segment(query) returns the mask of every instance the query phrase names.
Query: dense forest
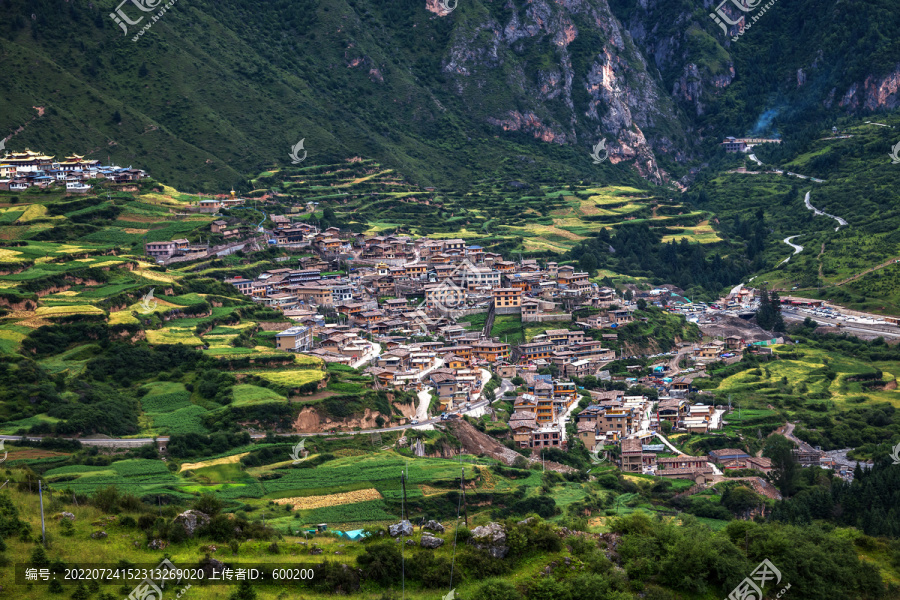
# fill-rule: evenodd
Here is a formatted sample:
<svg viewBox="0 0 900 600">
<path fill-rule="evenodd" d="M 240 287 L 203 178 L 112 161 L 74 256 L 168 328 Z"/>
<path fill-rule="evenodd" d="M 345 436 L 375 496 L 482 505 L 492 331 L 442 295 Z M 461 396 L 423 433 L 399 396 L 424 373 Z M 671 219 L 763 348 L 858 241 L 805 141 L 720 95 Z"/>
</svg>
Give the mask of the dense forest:
<svg viewBox="0 0 900 600">
<path fill-rule="evenodd" d="M 606 269 L 635 276 L 645 276 L 658 283 L 671 283 L 687 291 L 688 295 L 692 300 L 712 297 L 718 294 L 722 289 L 739 283 L 750 271 L 750 261 L 742 257 L 723 257 L 715 250 L 706 252 L 701 244 L 693 244 L 684 239 L 679 242 L 662 243 L 662 234 L 650 229 L 646 224 L 619 226 L 611 235 L 606 228 L 593 237 L 580 243 L 565 255 L 566 259 L 578 261 L 579 266 L 586 271 L 594 272 L 598 269 Z M 748 258 L 753 259 L 755 244 L 748 246 Z M 753 233 L 752 237 L 765 235 Z"/>
</svg>

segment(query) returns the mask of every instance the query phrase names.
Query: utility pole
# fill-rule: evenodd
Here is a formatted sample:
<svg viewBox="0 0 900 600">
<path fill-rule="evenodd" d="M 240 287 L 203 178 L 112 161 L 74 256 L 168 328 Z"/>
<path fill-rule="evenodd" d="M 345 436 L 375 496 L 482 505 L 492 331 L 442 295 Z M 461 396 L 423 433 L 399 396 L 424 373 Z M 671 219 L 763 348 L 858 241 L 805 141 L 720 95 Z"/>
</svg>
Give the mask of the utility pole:
<svg viewBox="0 0 900 600">
<path fill-rule="evenodd" d="M 467 502 L 465 490 L 465 472 L 464 467 L 461 467 L 461 485 L 463 497 L 464 515 L 464 523 L 467 528 L 468 526 L 468 521 Z"/>
<path fill-rule="evenodd" d="M 39 493 L 40 501 L 41 517 L 42 539 L 42 545 L 46 546 L 46 537 L 45 528 L 44 511 L 42 493 L 42 482 L 43 481 L 39 480 Z"/>
<path fill-rule="evenodd" d="M 401 520 L 408 520 L 408 509 L 406 506 L 406 478 L 405 474 L 401 469 L 401 479 L 403 498 L 403 504 L 401 514 Z"/>
</svg>

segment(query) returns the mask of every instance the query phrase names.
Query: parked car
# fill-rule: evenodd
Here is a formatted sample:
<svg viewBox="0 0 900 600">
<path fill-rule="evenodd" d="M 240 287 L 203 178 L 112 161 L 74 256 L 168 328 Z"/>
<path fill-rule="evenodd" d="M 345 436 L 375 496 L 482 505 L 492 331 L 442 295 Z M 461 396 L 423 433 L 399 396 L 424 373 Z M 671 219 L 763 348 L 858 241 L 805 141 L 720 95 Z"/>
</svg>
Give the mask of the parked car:
<svg viewBox="0 0 900 600">
<path fill-rule="evenodd" d="M 412 419 L 411 418 L 410 424 L 412 425 L 416 425 L 419 423 L 418 419 L 414 419 L 416 418 Z"/>
</svg>

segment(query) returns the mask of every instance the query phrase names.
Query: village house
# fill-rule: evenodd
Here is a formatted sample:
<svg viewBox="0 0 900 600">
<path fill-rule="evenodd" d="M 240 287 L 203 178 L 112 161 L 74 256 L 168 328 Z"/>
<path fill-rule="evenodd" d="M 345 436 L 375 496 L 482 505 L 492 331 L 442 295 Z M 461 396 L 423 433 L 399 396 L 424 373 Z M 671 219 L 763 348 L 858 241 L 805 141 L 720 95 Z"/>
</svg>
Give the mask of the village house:
<svg viewBox="0 0 900 600">
<path fill-rule="evenodd" d="M 522 290 L 514 288 L 493 288 L 492 293 L 493 302 L 497 314 L 507 314 L 521 311 Z"/>
<path fill-rule="evenodd" d="M 480 341 L 472 344 L 472 355 L 477 359 L 492 363 L 501 360 L 509 360 L 510 356 L 510 346 L 508 343 L 487 341 Z"/>
<path fill-rule="evenodd" d="M 558 426 L 554 427 L 547 426 L 536 429 L 532 431 L 532 437 L 531 446 L 534 448 L 560 447 L 562 443 L 561 434 Z"/>
<path fill-rule="evenodd" d="M 309 350 L 312 346 L 312 339 L 311 328 L 306 326 L 295 326 L 280 332 L 276 334 L 276 348 L 280 350 L 294 351 L 296 352 Z"/>
<path fill-rule="evenodd" d="M 643 473 L 643 453 L 641 441 L 634 438 L 620 440 L 620 447 L 621 451 L 619 461 L 619 466 L 623 472 L 638 473 Z"/>
<path fill-rule="evenodd" d="M 732 448 L 726 448 L 722 449 L 716 449 L 709 452 L 710 462 L 721 464 L 728 461 L 737 460 L 744 460 L 750 457 L 748 454 L 741 450 Z"/>
</svg>

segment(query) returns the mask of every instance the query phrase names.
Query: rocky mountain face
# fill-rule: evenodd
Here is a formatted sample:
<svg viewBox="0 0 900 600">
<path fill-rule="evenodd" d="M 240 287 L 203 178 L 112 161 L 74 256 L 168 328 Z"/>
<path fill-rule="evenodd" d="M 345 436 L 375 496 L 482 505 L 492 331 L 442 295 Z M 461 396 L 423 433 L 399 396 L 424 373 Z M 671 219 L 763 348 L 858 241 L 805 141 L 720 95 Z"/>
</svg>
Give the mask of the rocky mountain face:
<svg viewBox="0 0 900 600">
<path fill-rule="evenodd" d="M 880 0 L 868 0 L 850 5 L 838 1 L 781 3 L 756 0 L 705 1 L 701 4 L 657 0 L 610 0 L 612 11 L 654 68 L 660 84 L 686 113 L 692 114 L 693 125 L 708 136 L 780 133 L 790 134 L 790 126 L 818 125 L 845 115 L 896 109 L 900 103 L 898 80 L 900 73 L 900 43 L 895 36 L 877 32 L 897 31 L 900 17 Z"/>
<path fill-rule="evenodd" d="M 657 163 L 658 152 L 678 154 L 685 138 L 681 120 L 671 99 L 649 72 L 645 61 L 604 0 L 579 0 L 515 2 L 506 0 L 499 14 L 479 10 L 476 17 L 466 19 L 455 29 L 442 69 L 452 79 L 451 90 L 462 97 L 466 106 L 489 124 L 504 131 L 522 132 L 546 143 L 574 145 L 588 153 L 601 139 L 609 139 L 606 148 L 611 163 L 631 162 L 643 177 L 659 182 L 668 176 Z M 484 91 L 499 87 L 508 91 L 508 101 L 484 104 Z M 435 11 L 442 18 L 453 18 L 450 14 Z"/>
</svg>

